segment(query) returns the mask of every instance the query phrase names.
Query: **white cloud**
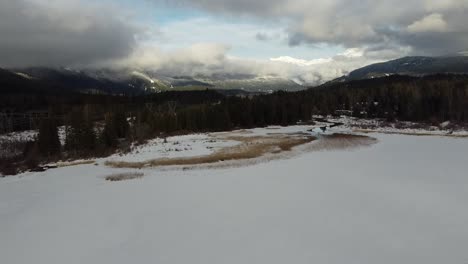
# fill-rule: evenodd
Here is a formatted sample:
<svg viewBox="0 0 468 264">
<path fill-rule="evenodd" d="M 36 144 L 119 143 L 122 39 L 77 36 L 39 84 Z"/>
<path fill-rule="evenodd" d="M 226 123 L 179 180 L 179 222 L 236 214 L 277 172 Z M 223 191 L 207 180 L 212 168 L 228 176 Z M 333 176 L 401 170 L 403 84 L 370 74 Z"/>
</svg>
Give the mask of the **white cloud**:
<svg viewBox="0 0 468 264">
<path fill-rule="evenodd" d="M 274 62 L 281 62 L 295 65 L 302 66 L 307 66 L 318 65 L 326 63 L 332 62 L 332 58 L 322 58 L 311 60 L 307 60 L 294 58 L 289 56 L 280 56 L 282 57 L 274 58 L 269 59 Z"/>
<path fill-rule="evenodd" d="M 451 10 L 456 9 L 460 10 L 464 9 L 468 7 L 468 0 L 426 0 L 425 3 L 426 10 L 430 12 L 437 12 Z"/>
<path fill-rule="evenodd" d="M 425 17 L 420 20 L 419 20 L 408 26 L 408 31 L 411 33 L 435 32 L 442 32 L 447 31 L 448 27 L 448 23 L 444 20 L 443 15 L 436 13 L 435 13 Z"/>
<path fill-rule="evenodd" d="M 117 7 L 122 1 L 103 0 L 99 1 L 83 0 L 0 0 L 0 35 L 9 37 L 0 38 L 0 66 L 106 66 L 148 68 L 167 73 L 196 74 L 233 73 L 273 75 L 301 79 L 309 83 L 321 82 L 345 74 L 353 69 L 367 64 L 410 54 L 439 55 L 466 50 L 468 46 L 468 24 L 466 20 L 468 0 L 387 0 L 383 1 L 325 0 L 176 0 L 172 1 L 152 0 L 162 6 L 162 2 L 190 12 L 196 8 L 204 11 L 198 15 L 179 19 L 170 19 L 157 27 L 152 19 L 142 28 L 138 15 L 130 16 L 127 11 Z"/>
<path fill-rule="evenodd" d="M 226 59 L 226 54 L 229 49 L 227 46 L 218 44 L 208 43 L 200 43 L 184 48 L 178 49 L 171 51 L 165 51 L 156 46 L 142 45 L 126 58 L 117 60 L 108 61 L 104 64 L 96 65 L 100 67 L 104 66 L 109 67 L 133 67 L 142 69 L 146 69 L 158 71 L 172 71 L 180 73 L 178 74 L 188 73 L 193 74 L 198 71 L 203 72 L 205 67 L 213 68 L 222 66 Z"/>
<path fill-rule="evenodd" d="M 345 50 L 343 53 L 339 53 L 338 55 L 350 58 L 363 57 L 365 53 L 364 49 L 356 48 L 352 48 Z"/>
<path fill-rule="evenodd" d="M 271 59 L 272 62 L 278 63 L 282 63 L 284 68 L 280 70 L 284 70 L 287 69 L 288 77 L 302 80 L 305 84 L 312 85 L 318 84 L 346 75 L 353 70 L 370 64 L 383 61 L 388 58 L 373 58 L 367 55 L 365 49 L 351 48 L 332 57 L 309 60 L 298 59 L 286 56 Z"/>
<path fill-rule="evenodd" d="M 240 0 L 174 0 L 175 3 L 181 3 L 185 6 L 199 8 L 217 15 L 237 17 L 252 17 L 266 21 L 282 21 L 288 29 L 289 35 L 289 43 L 293 45 L 326 43 L 330 45 L 341 45 L 348 48 L 352 47 L 371 46 L 378 47 L 387 50 L 391 47 L 395 48 L 411 46 L 412 50 L 418 54 L 433 55 L 444 55 L 448 51 L 455 52 L 466 49 L 468 45 L 468 39 L 460 36 L 468 35 L 468 24 L 466 20 L 466 15 L 468 11 L 468 0 L 387 0 L 383 1 L 367 0 L 358 1 L 352 0 L 258 0 L 254 1 Z M 421 33 L 433 33 L 417 39 L 409 33 Z"/>
<path fill-rule="evenodd" d="M 285 56 L 274 58 L 267 60 L 242 58 L 228 55 L 229 47 L 220 44 L 206 43 L 200 43 L 189 47 L 166 52 L 157 47 L 151 46 L 140 47 L 133 55 L 126 59 L 110 62 L 109 65 L 99 65 L 102 66 L 111 66 L 124 68 L 133 67 L 151 71 L 163 75 L 184 75 L 193 76 L 197 75 L 212 76 L 221 74 L 240 75 L 274 76 L 297 81 L 306 85 L 316 85 L 342 76 L 357 68 L 373 63 L 382 61 L 382 59 L 373 58 L 368 56 L 364 50 L 356 49 L 349 49 L 332 57 L 307 60 Z"/>
</svg>

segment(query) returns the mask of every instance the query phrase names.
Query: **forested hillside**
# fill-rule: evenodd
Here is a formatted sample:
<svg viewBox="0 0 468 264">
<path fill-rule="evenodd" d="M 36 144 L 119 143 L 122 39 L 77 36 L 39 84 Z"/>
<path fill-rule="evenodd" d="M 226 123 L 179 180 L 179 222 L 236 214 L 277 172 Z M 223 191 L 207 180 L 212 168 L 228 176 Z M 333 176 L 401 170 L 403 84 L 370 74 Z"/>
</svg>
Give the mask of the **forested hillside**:
<svg viewBox="0 0 468 264">
<path fill-rule="evenodd" d="M 15 93 L 0 97 L 3 112 L 0 127 L 12 130 L 39 129 L 39 136 L 36 141 L 27 146 L 22 157 L 16 157 L 16 160 L 22 160 L 31 156 L 49 159 L 55 157 L 76 157 L 105 155 L 134 142 L 143 142 L 148 139 L 176 134 L 196 132 L 224 131 L 239 128 L 263 127 L 270 125 L 289 125 L 312 120 L 313 115 L 331 115 L 344 114 L 365 118 L 383 118 L 389 121 L 411 121 L 438 124 L 445 121 L 463 124 L 468 122 L 468 75 L 435 75 L 424 77 L 395 76 L 327 85 L 298 92 L 278 92 L 268 95 L 246 96 L 225 96 L 215 91 L 169 92 L 137 97 L 73 94 L 63 94 Z M 5 110 L 9 109 L 26 113 L 31 110 L 40 110 L 46 113 L 33 122 L 26 115 L 17 117 L 15 125 L 11 125 L 12 116 Z M 66 139 L 63 147 L 57 146 L 58 126 L 65 126 Z"/>
<path fill-rule="evenodd" d="M 397 119 L 411 121 L 434 122 L 449 120 L 461 122 L 468 122 L 468 75 L 434 75 L 425 77 L 394 76 L 326 85 L 299 92 L 277 92 L 272 94 L 251 96 L 243 94 L 236 96 L 225 96 L 213 90 L 178 92 L 168 92 L 137 97 L 125 96 L 95 95 L 72 93 L 41 93 L 34 91 L 19 90 L 19 92 L 2 94 L 0 102 L 2 112 L 12 112 L 45 111 L 52 115 L 64 116 L 74 110 L 87 106 L 92 116 L 104 118 L 105 113 L 117 108 L 131 117 L 144 116 L 145 118 L 168 119 L 167 123 L 174 123 L 171 129 L 164 128 L 162 122 L 157 125 L 163 132 L 167 130 L 201 130 L 224 129 L 234 127 L 248 127 L 270 125 L 283 125 L 292 124 L 300 120 L 307 121 L 315 114 L 335 114 L 338 110 L 360 117 Z M 175 106 L 170 109 L 166 107 L 169 101 Z M 202 123 L 195 120 L 207 120 Z M 222 120 L 222 125 L 217 123 Z"/>
</svg>

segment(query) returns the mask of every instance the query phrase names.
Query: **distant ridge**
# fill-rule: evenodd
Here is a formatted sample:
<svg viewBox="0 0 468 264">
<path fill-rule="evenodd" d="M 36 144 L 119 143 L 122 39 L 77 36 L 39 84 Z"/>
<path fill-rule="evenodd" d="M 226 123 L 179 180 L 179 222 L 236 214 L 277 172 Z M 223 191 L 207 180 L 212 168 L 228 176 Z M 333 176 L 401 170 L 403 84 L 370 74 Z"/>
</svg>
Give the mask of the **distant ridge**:
<svg viewBox="0 0 468 264">
<path fill-rule="evenodd" d="M 459 74 L 468 74 L 468 56 L 458 56 L 436 57 L 431 57 L 416 56 L 412 57 L 406 57 L 381 63 L 373 64 L 353 71 L 348 75 L 335 80 L 333 82 L 339 81 L 343 82 L 344 81 L 368 79 L 388 76 L 391 75 L 397 75 L 420 76 L 430 75 L 442 73 Z"/>
<path fill-rule="evenodd" d="M 43 92 L 55 93 L 60 92 L 74 92 L 90 94 L 129 95 L 139 95 L 171 91 L 186 91 L 211 89 L 216 90 L 229 90 L 228 94 L 263 93 L 269 93 L 280 90 L 289 91 L 303 90 L 307 88 L 291 80 L 275 76 L 267 76 L 220 74 L 211 76 L 176 76 L 164 75 L 147 70 L 121 69 L 88 69 L 80 70 L 64 68 L 30 67 L 32 68 L 8 69 L 0 69 L 0 93 Z"/>
</svg>

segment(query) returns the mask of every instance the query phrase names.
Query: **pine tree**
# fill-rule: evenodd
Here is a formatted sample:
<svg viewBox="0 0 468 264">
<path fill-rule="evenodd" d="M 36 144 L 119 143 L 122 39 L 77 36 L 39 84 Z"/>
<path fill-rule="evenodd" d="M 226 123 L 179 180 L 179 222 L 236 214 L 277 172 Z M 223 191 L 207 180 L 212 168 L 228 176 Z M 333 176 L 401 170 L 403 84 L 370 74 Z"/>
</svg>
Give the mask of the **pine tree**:
<svg viewBox="0 0 468 264">
<path fill-rule="evenodd" d="M 105 125 L 101 135 L 101 140 L 103 144 L 107 147 L 113 147 L 117 146 L 118 140 L 118 132 L 116 128 L 114 117 L 114 115 L 110 113 L 108 113 L 105 118 Z"/>
<path fill-rule="evenodd" d="M 66 146 L 65 146 L 67 150 L 79 153 L 93 151 L 96 147 L 96 135 L 94 129 L 94 125 L 92 121 L 88 117 L 86 109 L 82 110 L 74 111 L 69 115 L 68 121 L 66 142 Z"/>
<path fill-rule="evenodd" d="M 120 138 L 126 138 L 129 136 L 130 128 L 129 124 L 127 120 L 127 117 L 124 111 L 120 110 L 116 111 L 110 115 L 111 121 L 112 126 L 113 124 L 113 130 L 114 128 L 117 137 Z"/>
<path fill-rule="evenodd" d="M 46 156 L 51 156 L 59 154 L 61 149 L 61 144 L 59 138 L 57 124 L 53 119 L 45 118 L 40 121 L 38 140 L 38 147 L 41 155 Z"/>
</svg>

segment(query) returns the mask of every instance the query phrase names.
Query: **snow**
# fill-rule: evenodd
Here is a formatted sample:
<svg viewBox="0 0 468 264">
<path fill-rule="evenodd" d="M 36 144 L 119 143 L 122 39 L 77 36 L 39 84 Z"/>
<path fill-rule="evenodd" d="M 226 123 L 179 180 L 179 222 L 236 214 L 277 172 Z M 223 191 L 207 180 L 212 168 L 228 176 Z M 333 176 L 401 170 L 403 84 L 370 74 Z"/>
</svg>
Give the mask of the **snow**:
<svg viewBox="0 0 468 264">
<path fill-rule="evenodd" d="M 33 141 L 37 138 L 38 134 L 38 130 L 27 130 L 25 131 L 13 132 L 5 134 L 0 134 L 0 142 L 7 142 L 5 141 L 14 142 L 16 141 L 21 142 Z M 66 135 L 65 126 L 59 126 L 58 129 L 59 140 L 61 141 L 62 145 L 65 144 Z"/>
<path fill-rule="evenodd" d="M 100 161 L 115 161 L 138 162 L 142 162 L 150 160 L 165 158 L 177 158 L 203 156 L 211 154 L 227 147 L 233 147 L 242 143 L 234 140 L 226 140 L 225 137 L 243 137 L 266 136 L 273 134 L 295 134 L 300 132 L 305 133 L 309 133 L 311 126 L 291 126 L 287 127 L 273 126 L 265 128 L 260 128 L 245 130 L 240 130 L 229 132 L 210 133 L 168 137 L 165 143 L 163 138 L 154 139 L 143 145 L 133 147 L 131 153 L 120 154 L 116 154 L 108 158 L 101 159 Z"/>
<path fill-rule="evenodd" d="M 208 155 L 222 148 L 236 145 L 240 143 L 236 141 L 219 140 L 207 134 L 196 134 L 192 135 L 170 137 L 166 139 L 167 143 L 162 139 L 155 139 L 150 141 L 144 145 L 134 147 L 131 152 L 123 155 L 121 154 L 117 154 L 105 159 L 106 160 L 115 160 L 119 161 L 123 160 L 129 162 L 142 162 L 154 159 L 165 158 L 196 157 L 194 156 Z"/>
<path fill-rule="evenodd" d="M 465 127 L 458 130 L 448 129 L 450 123 L 449 121 L 441 123 L 439 127 L 435 126 L 421 126 L 417 123 L 400 121 L 397 123 L 389 123 L 383 120 L 377 119 L 363 119 L 344 116 L 337 118 L 326 118 L 330 122 L 344 123 L 341 127 L 342 130 L 353 130 L 355 131 L 384 133 L 399 134 L 425 135 L 444 136 L 453 136 L 468 137 L 468 131 Z M 324 118 L 321 116 L 315 116 L 318 118 Z"/>
<path fill-rule="evenodd" d="M 15 72 L 17 75 L 22 77 L 26 79 L 32 79 L 34 78 L 29 75 L 24 73 L 19 72 Z"/>
<path fill-rule="evenodd" d="M 311 129 L 313 127 L 311 126 L 298 125 L 296 126 L 290 126 L 286 127 L 280 126 L 271 126 L 264 128 L 257 128 L 245 130 L 240 130 L 229 132 L 214 133 L 216 134 L 214 135 L 221 135 L 226 134 L 231 136 L 240 137 L 266 136 L 274 134 L 291 134 L 304 133 Z"/>
<path fill-rule="evenodd" d="M 442 123 L 441 122 L 440 127 L 444 128 L 448 127 L 451 123 L 450 121 L 447 121 Z"/>
<path fill-rule="evenodd" d="M 11 142 L 19 141 L 21 142 L 28 141 L 32 141 L 37 137 L 38 133 L 37 131 L 31 130 L 27 130 L 29 131 L 14 132 L 6 134 L 0 134 L 0 142 L 10 141 Z"/>
<path fill-rule="evenodd" d="M 282 263 L 409 263 L 413 264 L 466 263 L 468 259 L 466 248 L 468 244 L 468 180 L 466 176 L 468 139 L 447 137 L 370 134 L 380 142 L 370 147 L 348 150 L 310 152 L 288 159 L 273 161 L 245 167 L 209 170 L 112 169 L 101 165 L 82 165 L 0 179 L 0 254 L 2 263 L 100 263 L 204 263 Z M 168 138 L 168 147 L 175 141 L 192 148 L 190 154 L 209 152 L 201 146 L 208 138 L 207 134 Z M 139 172 L 144 174 L 144 178 L 120 182 L 107 182 L 104 178 L 112 173 Z M 305 127 L 256 129 L 252 134 L 302 131 Z M 249 135 L 244 131 L 236 131 L 238 135 Z M 215 144 L 235 144 L 232 142 L 219 142 Z"/>
<path fill-rule="evenodd" d="M 24 144 L 28 141 L 33 141 L 38 134 L 34 131 L 26 131 L 24 132 L 20 132 L 4 134 L 0 134 L 0 158 L 9 158 L 17 156 L 23 153 Z"/>
</svg>

